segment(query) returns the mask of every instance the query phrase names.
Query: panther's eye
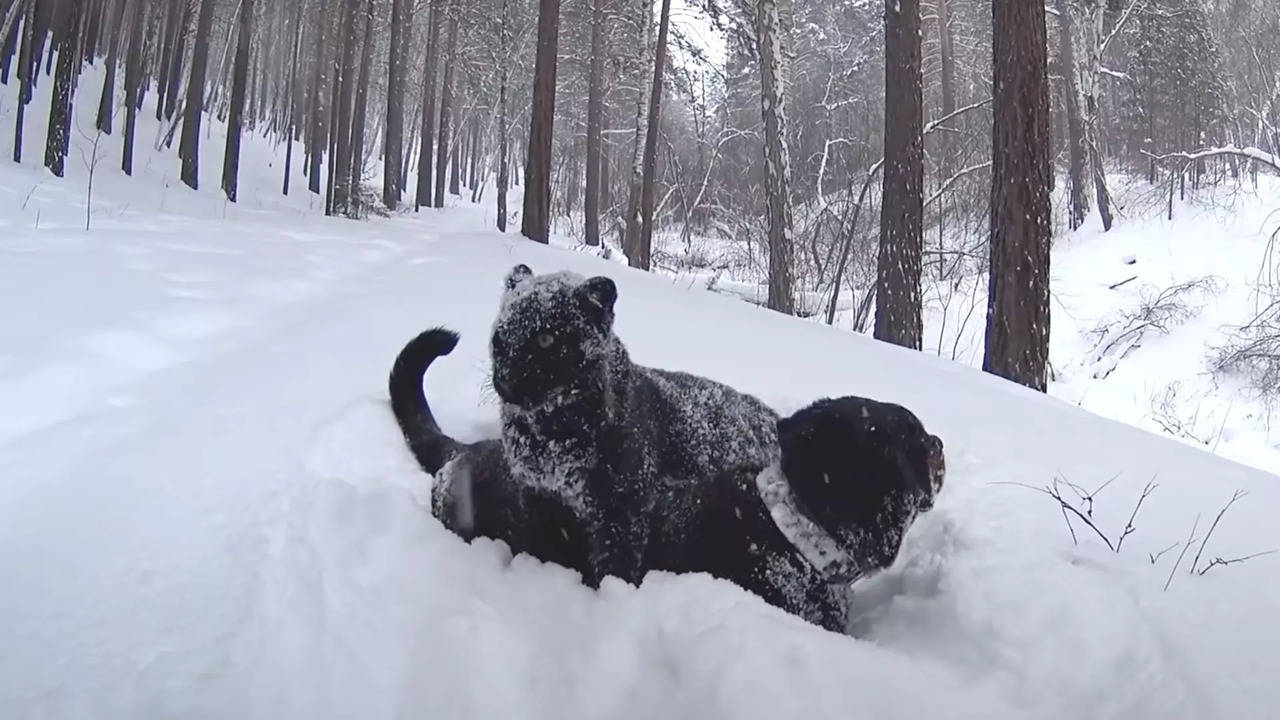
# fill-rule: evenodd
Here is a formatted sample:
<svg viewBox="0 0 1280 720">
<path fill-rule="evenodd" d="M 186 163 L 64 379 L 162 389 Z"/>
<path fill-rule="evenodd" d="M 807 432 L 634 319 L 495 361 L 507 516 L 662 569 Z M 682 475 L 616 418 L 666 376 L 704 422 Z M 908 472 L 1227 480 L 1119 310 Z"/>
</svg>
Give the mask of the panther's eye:
<svg viewBox="0 0 1280 720">
<path fill-rule="evenodd" d="M 539 347 L 543 349 L 548 349 L 554 344 L 555 340 L 554 336 L 549 333 L 541 333 L 536 337 L 536 341 Z"/>
</svg>

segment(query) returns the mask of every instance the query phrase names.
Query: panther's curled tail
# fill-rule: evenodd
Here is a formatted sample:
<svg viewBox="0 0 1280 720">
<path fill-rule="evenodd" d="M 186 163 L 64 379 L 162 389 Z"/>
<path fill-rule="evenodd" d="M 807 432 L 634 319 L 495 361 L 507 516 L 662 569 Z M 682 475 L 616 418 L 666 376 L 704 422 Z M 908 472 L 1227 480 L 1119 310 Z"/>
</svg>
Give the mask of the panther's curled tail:
<svg viewBox="0 0 1280 720">
<path fill-rule="evenodd" d="M 423 380 L 426 371 L 434 360 L 451 352 L 458 342 L 458 334 L 443 328 L 433 328 L 422 333 L 408 342 L 396 358 L 389 376 L 388 387 L 392 408 L 409 448 L 422 468 L 433 475 L 456 454 L 461 445 L 441 431 L 431 411 L 423 390 Z"/>
</svg>

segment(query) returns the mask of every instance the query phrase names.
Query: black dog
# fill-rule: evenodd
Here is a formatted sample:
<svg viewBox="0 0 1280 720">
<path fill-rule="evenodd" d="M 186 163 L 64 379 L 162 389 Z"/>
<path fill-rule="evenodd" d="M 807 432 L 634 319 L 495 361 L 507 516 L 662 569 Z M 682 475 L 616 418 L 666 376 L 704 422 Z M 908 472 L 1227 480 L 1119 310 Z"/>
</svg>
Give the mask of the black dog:
<svg viewBox="0 0 1280 720">
<path fill-rule="evenodd" d="M 903 537 L 919 512 L 930 510 L 945 478 L 945 461 L 942 440 L 926 431 L 916 416 L 902 406 L 856 397 L 820 400 L 777 423 L 782 454 L 781 469 L 801 511 L 820 525 L 853 560 L 863 573 L 887 568 L 895 561 Z"/>
<path fill-rule="evenodd" d="M 943 477 L 941 445 L 906 409 L 857 398 L 821 401 L 778 423 L 783 460 L 765 468 L 745 467 L 668 489 L 644 547 L 631 551 L 641 559 L 637 571 L 705 572 L 739 585 L 774 605 L 834 632 L 846 628 L 847 584 L 863 574 L 889 566 L 916 513 L 929 507 Z M 422 390 L 422 377 L 432 360 L 453 350 L 458 336 L 439 328 L 419 335 L 404 348 L 394 365 L 389 383 L 392 405 L 408 443 L 423 469 L 436 475 L 432 513 L 463 539 L 484 536 L 505 541 L 514 553 L 524 553 L 577 570 L 592 587 L 603 573 L 591 563 L 592 526 L 554 495 L 514 480 L 497 439 L 462 445 L 440 432 Z"/>
</svg>

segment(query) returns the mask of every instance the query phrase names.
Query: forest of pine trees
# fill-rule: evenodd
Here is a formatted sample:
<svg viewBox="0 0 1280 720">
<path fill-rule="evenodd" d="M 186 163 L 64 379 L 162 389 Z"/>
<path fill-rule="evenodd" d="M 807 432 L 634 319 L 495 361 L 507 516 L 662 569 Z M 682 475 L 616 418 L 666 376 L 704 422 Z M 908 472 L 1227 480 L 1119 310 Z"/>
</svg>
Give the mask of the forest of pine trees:
<svg viewBox="0 0 1280 720">
<path fill-rule="evenodd" d="M 1280 154 L 1280 4 L 1234 0 L 889 0 L 687 0 L 674 4 L 684 18 L 696 11 L 725 41 L 715 52 L 673 17 L 672 0 L 0 0 L 0 81 L 14 102 L 11 159 L 25 164 L 22 136 L 45 129 L 43 164 L 57 177 L 65 174 L 76 106 L 97 107 L 95 132 L 123 135 L 122 172 L 129 175 L 141 144 L 169 151 L 184 183 L 197 190 L 218 173 L 227 200 L 238 200 L 241 148 L 249 137 L 263 137 L 281 148 L 280 192 L 313 192 L 330 214 L 358 218 L 373 212 L 421 212 L 445 206 L 450 195 L 495 206 L 498 229 L 518 221 L 522 235 L 541 243 L 558 234 L 624 253 L 633 267 L 656 270 L 694 262 L 693 238 L 711 238 L 737 249 L 723 265 L 755 267 L 768 283 L 767 305 L 777 311 L 834 317 L 839 294 L 853 292 L 856 329 L 864 331 L 875 307 L 875 337 L 909 347 L 921 347 L 921 278 L 984 272 L 989 280 L 986 369 L 1035 388 L 1045 387 L 1049 248 L 1056 223 L 1075 229 L 1094 211 L 1107 229 L 1119 212 L 1109 179 L 1123 173 L 1185 195 L 1208 183 L 1243 180 L 1259 170 L 1251 159 L 1220 153 L 1184 163 L 1163 162 L 1168 155 L 1234 145 Z M 149 101 L 162 128 L 157 137 L 136 138 L 138 113 Z M 48 117 L 33 118 L 27 107 L 40 84 L 52 83 Z M 202 155 L 210 122 L 226 123 L 225 146 Z M 101 88 L 80 82 L 88 65 L 101 65 Z"/>
</svg>

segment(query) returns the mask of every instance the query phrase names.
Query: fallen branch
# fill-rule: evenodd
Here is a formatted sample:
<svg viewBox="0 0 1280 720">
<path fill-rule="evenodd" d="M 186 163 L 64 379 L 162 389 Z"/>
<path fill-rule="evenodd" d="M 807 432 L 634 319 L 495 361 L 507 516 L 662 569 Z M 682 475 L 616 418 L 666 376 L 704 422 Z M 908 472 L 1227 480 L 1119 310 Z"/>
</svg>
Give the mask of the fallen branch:
<svg viewBox="0 0 1280 720">
<path fill-rule="evenodd" d="M 1221 147 L 1204 149 L 1192 152 L 1176 152 L 1157 155 L 1143 149 L 1142 154 L 1156 161 L 1164 161 L 1173 159 L 1182 160 L 1188 163 L 1216 156 L 1235 156 L 1256 161 L 1266 165 L 1280 172 L 1280 158 L 1255 147 L 1239 147 L 1231 145 Z"/>
</svg>

